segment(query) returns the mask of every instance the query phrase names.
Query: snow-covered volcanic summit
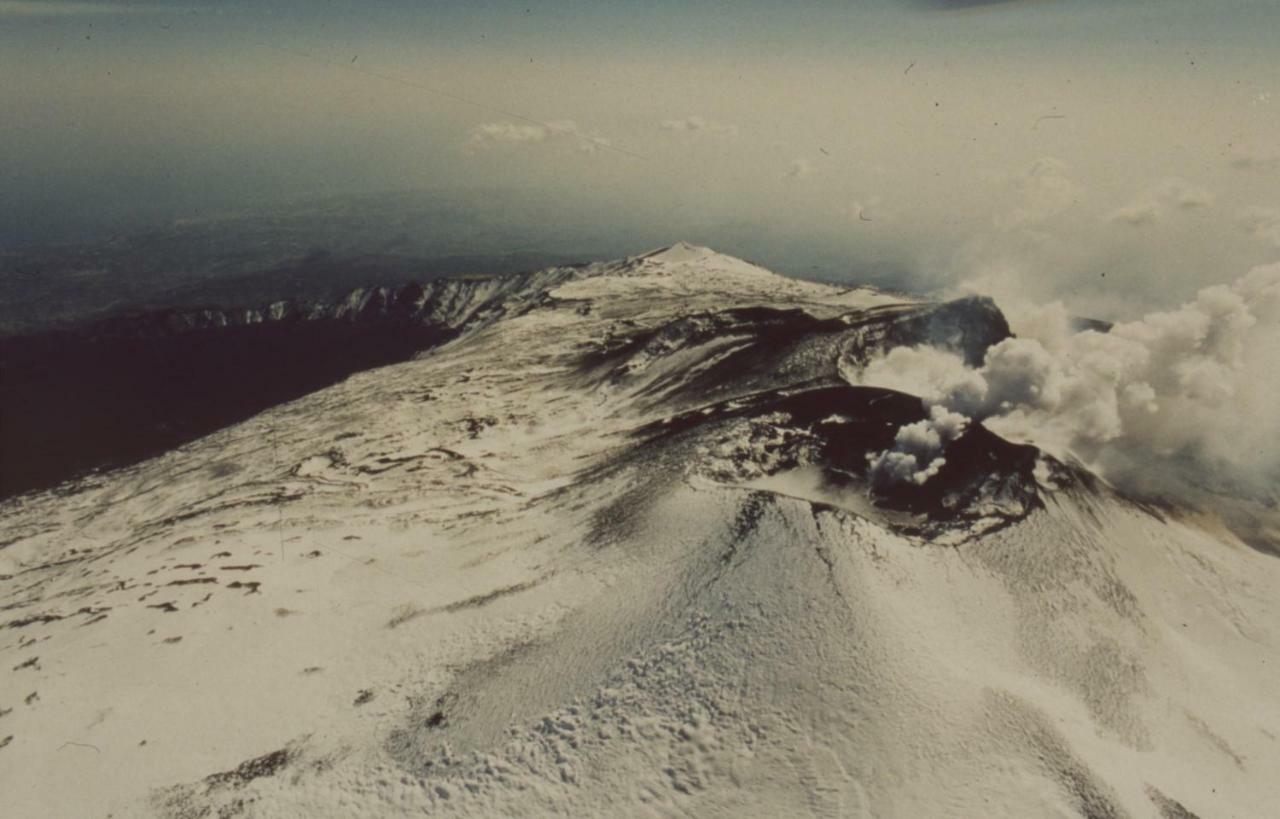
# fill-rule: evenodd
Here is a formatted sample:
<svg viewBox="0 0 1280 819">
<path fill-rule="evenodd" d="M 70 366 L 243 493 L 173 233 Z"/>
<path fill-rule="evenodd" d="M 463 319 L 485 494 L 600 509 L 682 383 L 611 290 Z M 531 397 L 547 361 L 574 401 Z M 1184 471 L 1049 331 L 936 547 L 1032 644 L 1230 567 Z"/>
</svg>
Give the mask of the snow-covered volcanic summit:
<svg viewBox="0 0 1280 819">
<path fill-rule="evenodd" d="M 407 362 L 368 371 L 143 463 L 4 502 L 0 558 L 0 779 L 5 817 L 757 816 L 968 817 L 1246 817 L 1280 812 L 1280 563 L 1203 520 L 1129 502 L 1091 474 L 890 390 L 857 385 L 856 373 L 894 346 L 932 344 L 976 364 L 1010 329 L 991 301 L 915 302 L 878 292 L 795 281 L 707 249 L 680 244 L 620 261 L 542 271 L 468 297 L 448 283 L 422 290 L 411 316 L 449 315 L 451 340 Z"/>
</svg>

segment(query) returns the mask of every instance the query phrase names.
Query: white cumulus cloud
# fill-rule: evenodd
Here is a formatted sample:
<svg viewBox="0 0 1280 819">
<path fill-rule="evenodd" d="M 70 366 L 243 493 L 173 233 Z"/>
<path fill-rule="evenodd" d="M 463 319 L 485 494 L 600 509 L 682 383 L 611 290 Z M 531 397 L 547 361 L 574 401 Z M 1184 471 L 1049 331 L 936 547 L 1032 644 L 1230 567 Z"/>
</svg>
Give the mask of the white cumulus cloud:
<svg viewBox="0 0 1280 819">
<path fill-rule="evenodd" d="M 1243 229 L 1256 238 L 1280 248 L 1280 208 L 1253 207 L 1242 210 L 1238 216 L 1238 220 Z"/>
<path fill-rule="evenodd" d="M 794 179 L 804 178 L 812 174 L 814 170 L 814 164 L 812 160 L 804 157 L 793 159 L 789 164 L 785 173 L 785 178 Z"/>
<path fill-rule="evenodd" d="M 1038 160 L 1023 174 L 1014 180 L 1021 202 L 1008 213 L 997 215 L 994 220 L 997 227 L 1006 229 L 1039 224 L 1064 211 L 1079 201 L 1084 192 L 1083 188 L 1069 177 L 1066 164 L 1057 158 L 1047 157 Z"/>
<path fill-rule="evenodd" d="M 1236 170 L 1245 171 L 1273 171 L 1280 168 L 1280 153 L 1268 153 L 1264 152 L 1250 153 L 1241 152 L 1230 159 L 1230 166 Z"/>
<path fill-rule="evenodd" d="M 543 123 L 527 122 L 497 122 L 478 125 L 472 131 L 467 143 L 467 148 L 473 151 L 506 146 L 530 146 L 544 144 L 555 144 L 564 145 L 585 154 L 594 154 L 613 147 L 613 143 L 607 138 L 597 133 L 584 130 L 574 120 L 558 120 Z"/>
<path fill-rule="evenodd" d="M 738 135 L 739 130 L 736 125 L 725 124 L 699 116 L 690 116 L 684 118 L 668 119 L 661 122 L 661 129 L 668 131 L 686 133 L 692 135 L 703 135 L 727 137 L 733 137 Z"/>
<path fill-rule="evenodd" d="M 477 126 L 472 132 L 470 141 L 474 144 L 501 143 L 539 143 L 558 138 L 577 135 L 579 131 L 578 125 L 570 120 L 535 124 L 529 123 L 488 123 Z"/>
<path fill-rule="evenodd" d="M 1141 226 L 1154 224 L 1161 221 L 1172 213 L 1204 210 L 1213 207 L 1215 200 L 1214 195 L 1206 189 L 1179 178 L 1165 180 L 1142 193 L 1127 205 L 1113 212 L 1109 218 L 1114 223 Z"/>
</svg>

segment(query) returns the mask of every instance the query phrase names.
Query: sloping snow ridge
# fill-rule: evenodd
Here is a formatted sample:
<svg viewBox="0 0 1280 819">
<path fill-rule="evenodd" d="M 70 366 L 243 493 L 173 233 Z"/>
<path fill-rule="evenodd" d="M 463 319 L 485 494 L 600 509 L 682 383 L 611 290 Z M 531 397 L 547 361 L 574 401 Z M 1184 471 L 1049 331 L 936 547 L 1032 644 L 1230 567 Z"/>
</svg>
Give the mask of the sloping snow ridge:
<svg viewBox="0 0 1280 819">
<path fill-rule="evenodd" d="M 944 817 L 1258 817 L 1280 815 L 1280 563 L 1200 520 L 1129 502 L 1085 471 L 970 425 L 949 424 L 910 395 L 850 384 L 846 373 L 894 345 L 932 343 L 972 358 L 1009 335 L 1000 313 L 982 299 L 936 304 L 791 280 L 706 249 L 683 244 L 635 257 L 483 285 L 483 316 L 468 313 L 460 337 L 409 362 L 372 370 L 143 463 L 0 505 L 0 789 L 5 817 L 759 816 Z M 920 458 L 920 478 L 883 486 L 869 471 L 877 452 Z M 459 305 L 437 304 L 428 288 L 415 309 L 458 316 Z"/>
</svg>

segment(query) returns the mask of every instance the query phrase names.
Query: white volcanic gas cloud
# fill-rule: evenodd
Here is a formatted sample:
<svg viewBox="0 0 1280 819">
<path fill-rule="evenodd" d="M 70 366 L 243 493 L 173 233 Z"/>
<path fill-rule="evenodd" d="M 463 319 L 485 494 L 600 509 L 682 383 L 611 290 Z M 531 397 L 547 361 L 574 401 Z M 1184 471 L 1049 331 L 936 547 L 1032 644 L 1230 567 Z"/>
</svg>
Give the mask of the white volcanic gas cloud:
<svg viewBox="0 0 1280 819">
<path fill-rule="evenodd" d="M 941 405 L 933 405 L 929 418 L 903 426 L 897 431 L 893 448 L 869 456 L 869 471 L 874 483 L 881 485 L 891 485 L 907 482 L 921 485 L 935 475 L 946 463 L 941 453 L 949 443 L 961 435 L 970 420 L 963 415 L 949 411 Z"/>
<path fill-rule="evenodd" d="M 1072 332 L 1061 304 L 1040 308 L 1032 321 L 1012 321 L 1019 335 L 991 347 L 981 368 L 969 368 L 957 355 L 931 347 L 897 348 L 862 371 L 861 382 L 914 393 L 936 407 L 981 420 L 989 429 L 1010 439 L 1029 441 L 1053 452 L 1074 454 L 1116 482 L 1147 490 L 1174 491 L 1186 483 L 1274 498 L 1280 474 L 1280 382 L 1275 369 L 1280 360 L 1280 263 L 1256 268 L 1233 284 L 1205 288 L 1183 307 L 1114 326 L 1109 332 Z M 900 474 L 887 469 L 892 451 L 877 457 L 878 478 Z M 929 469 L 918 457 L 915 471 L 900 473 L 914 480 Z M 898 446 L 894 448 L 917 455 L 920 451 Z"/>
</svg>

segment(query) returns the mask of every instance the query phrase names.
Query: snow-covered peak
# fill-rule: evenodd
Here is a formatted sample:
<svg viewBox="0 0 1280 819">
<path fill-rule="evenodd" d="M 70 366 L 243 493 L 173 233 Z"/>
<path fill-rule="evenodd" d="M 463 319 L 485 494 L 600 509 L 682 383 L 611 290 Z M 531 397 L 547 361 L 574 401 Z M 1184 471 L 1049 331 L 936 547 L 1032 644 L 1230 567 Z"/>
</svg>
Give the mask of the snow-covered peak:
<svg viewBox="0 0 1280 819">
<path fill-rule="evenodd" d="M 663 312 L 676 303 L 683 309 L 720 309 L 729 305 L 761 302 L 803 304 L 827 311 L 869 307 L 906 301 L 903 297 L 882 293 L 869 288 L 846 289 L 780 275 L 756 264 L 706 247 L 681 241 L 620 260 L 592 264 L 577 269 L 573 278 L 550 292 L 556 298 L 607 303 L 617 310 L 624 303 L 640 300 L 639 304 L 627 308 Z"/>
<path fill-rule="evenodd" d="M 641 254 L 639 258 L 661 263 L 685 263 L 704 260 L 710 257 L 722 255 L 707 247 L 698 245 L 683 241 L 679 241 L 673 244 Z"/>
<path fill-rule="evenodd" d="M 775 274 L 757 265 L 706 247 L 681 241 L 672 245 L 654 250 L 628 259 L 616 273 L 624 275 L 654 276 L 695 274 L 699 273 L 735 276 L 780 278 Z"/>
<path fill-rule="evenodd" d="M 754 264 L 708 248 L 684 242 L 677 243 L 620 260 L 592 265 L 584 270 L 577 281 L 569 282 L 554 292 L 556 297 L 612 301 L 642 297 L 651 301 L 654 294 L 661 294 L 662 298 L 673 297 L 721 300 L 728 296 L 734 299 L 784 298 L 803 299 L 823 299 L 835 292 L 831 287 L 787 278 Z"/>
</svg>

